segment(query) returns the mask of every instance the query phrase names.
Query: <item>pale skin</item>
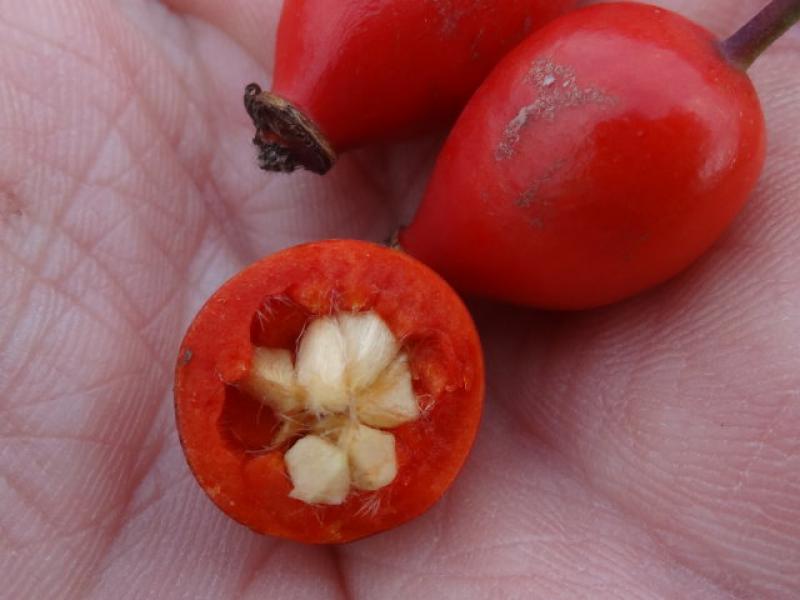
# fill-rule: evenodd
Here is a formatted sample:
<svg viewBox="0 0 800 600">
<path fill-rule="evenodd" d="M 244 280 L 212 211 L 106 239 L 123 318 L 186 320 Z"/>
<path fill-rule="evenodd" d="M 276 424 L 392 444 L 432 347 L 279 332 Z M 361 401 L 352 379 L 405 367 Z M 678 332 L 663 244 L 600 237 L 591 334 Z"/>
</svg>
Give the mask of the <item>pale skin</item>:
<svg viewBox="0 0 800 600">
<path fill-rule="evenodd" d="M 248 81 L 268 81 L 279 0 L 173 0 L 168 3 L 115 0 L 0 0 L 0 542 L 1 595 L 11 598 L 575 598 L 788 599 L 800 596 L 800 165 L 800 33 L 790 31 L 750 70 L 764 103 L 771 141 L 764 176 L 751 202 L 722 241 L 685 275 L 656 291 L 622 305 L 578 315 L 554 315 L 471 302 L 485 344 L 488 390 L 486 412 L 474 451 L 457 483 L 441 502 L 423 517 L 394 531 L 343 547 L 309 547 L 253 534 L 221 514 L 198 488 L 187 468 L 174 429 L 171 395 L 174 356 L 184 329 L 205 298 L 229 276 L 260 256 L 301 241 L 336 236 L 379 240 L 414 212 L 441 137 L 351 153 L 324 179 L 305 173 L 271 176 L 256 169 L 251 126 L 241 104 L 241 90 Z M 722 35 L 729 34 L 764 3 L 750 0 L 660 0 Z"/>
</svg>

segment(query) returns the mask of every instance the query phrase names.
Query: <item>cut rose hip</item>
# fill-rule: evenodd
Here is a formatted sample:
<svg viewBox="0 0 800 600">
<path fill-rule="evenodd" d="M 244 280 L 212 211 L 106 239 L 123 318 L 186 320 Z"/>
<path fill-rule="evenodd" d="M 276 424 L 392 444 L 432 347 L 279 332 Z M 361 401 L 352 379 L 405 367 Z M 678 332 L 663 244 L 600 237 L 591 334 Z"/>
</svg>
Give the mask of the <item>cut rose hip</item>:
<svg viewBox="0 0 800 600">
<path fill-rule="evenodd" d="M 262 260 L 230 280 L 204 306 L 189 329 L 181 349 L 176 378 L 176 412 L 179 431 L 187 459 L 201 486 L 224 512 L 257 531 L 308 542 L 343 542 L 384 530 L 415 517 L 436 502 L 456 476 L 473 441 L 483 402 L 483 370 L 479 344 L 472 322 L 457 296 L 439 277 L 418 262 L 398 252 L 363 242 L 330 241 L 296 247 Z"/>
</svg>

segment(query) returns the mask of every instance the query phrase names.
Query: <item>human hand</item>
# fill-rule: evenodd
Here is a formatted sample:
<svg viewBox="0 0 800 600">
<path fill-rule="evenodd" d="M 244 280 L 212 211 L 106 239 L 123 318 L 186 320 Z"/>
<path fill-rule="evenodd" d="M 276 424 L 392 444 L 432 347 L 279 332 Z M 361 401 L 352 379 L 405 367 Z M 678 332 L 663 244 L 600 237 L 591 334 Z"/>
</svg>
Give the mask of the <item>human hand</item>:
<svg viewBox="0 0 800 600">
<path fill-rule="evenodd" d="M 654 292 L 620 305 L 581 314 L 538 313 L 480 301 L 472 304 L 485 343 L 488 389 L 486 413 L 476 446 L 460 479 L 439 505 L 412 524 L 342 547 L 308 547 L 256 535 L 220 514 L 191 478 L 175 435 L 171 396 L 172 370 L 182 332 L 203 301 L 222 281 L 256 258 L 293 243 L 327 237 L 383 238 L 414 212 L 440 140 L 431 139 L 348 154 L 325 179 L 305 173 L 271 176 L 256 169 L 251 124 L 241 105 L 241 90 L 249 80 L 267 81 L 280 1 L 175 0 L 171 2 L 0 0 L 0 394 L 0 506 L 0 578 L 8 598 L 300 598 L 409 596 L 423 598 L 795 598 L 800 592 L 800 269 L 795 258 L 800 252 L 800 165 L 800 33 L 790 32 L 751 71 L 764 103 L 770 138 L 766 169 L 757 193 L 725 238 L 693 269 Z M 666 0 L 658 2 L 726 35 L 764 2 Z"/>
</svg>

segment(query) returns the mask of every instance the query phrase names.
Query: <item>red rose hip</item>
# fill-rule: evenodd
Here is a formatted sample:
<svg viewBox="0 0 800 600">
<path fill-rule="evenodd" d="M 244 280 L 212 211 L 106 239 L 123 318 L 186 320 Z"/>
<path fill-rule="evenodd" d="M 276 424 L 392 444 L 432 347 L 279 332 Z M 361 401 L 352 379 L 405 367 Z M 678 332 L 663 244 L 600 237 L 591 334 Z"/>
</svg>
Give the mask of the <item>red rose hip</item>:
<svg viewBox="0 0 800 600">
<path fill-rule="evenodd" d="M 437 501 L 456 477 L 472 444 L 482 409 L 484 378 L 480 344 L 470 317 L 456 294 L 428 268 L 402 253 L 364 242 L 327 241 L 290 248 L 255 263 L 222 286 L 198 313 L 182 344 L 177 365 L 175 391 L 177 425 L 186 458 L 198 482 L 222 511 L 258 532 L 313 543 L 345 542 L 394 527 L 422 513 Z"/>
<path fill-rule="evenodd" d="M 245 92 L 245 104 L 257 130 L 254 142 L 260 149 L 259 160 L 264 170 L 291 171 L 299 167 L 324 174 L 334 163 L 336 154 L 370 142 L 404 138 L 453 118 L 495 63 L 530 31 L 574 6 L 577 0 L 325 0 L 287 0 L 284 4 L 278 31 L 274 77 L 271 93 L 252 83 Z"/>
<path fill-rule="evenodd" d="M 468 104 L 445 145 L 417 215 L 400 236 L 402 248 L 437 269 L 459 289 L 535 307 L 577 309 L 607 304 L 633 295 L 676 275 L 705 251 L 728 226 L 754 188 L 766 154 L 764 122 L 757 94 L 744 69 L 800 12 L 800 2 L 779 0 L 732 38 L 720 44 L 711 33 L 679 15 L 657 7 L 632 3 L 599 4 L 562 16 L 525 40 L 499 64 Z"/>
</svg>

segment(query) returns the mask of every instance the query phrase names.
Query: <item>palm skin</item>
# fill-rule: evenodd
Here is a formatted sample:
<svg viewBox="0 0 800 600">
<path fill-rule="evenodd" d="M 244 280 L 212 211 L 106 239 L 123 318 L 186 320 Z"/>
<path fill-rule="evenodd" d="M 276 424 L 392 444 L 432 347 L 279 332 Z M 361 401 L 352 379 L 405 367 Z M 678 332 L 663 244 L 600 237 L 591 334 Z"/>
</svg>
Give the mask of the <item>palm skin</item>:
<svg viewBox="0 0 800 600">
<path fill-rule="evenodd" d="M 347 155 L 328 177 L 267 175 L 256 169 L 249 124 L 238 97 L 245 82 L 266 79 L 280 1 L 172 0 L 169 5 L 131 0 L 0 0 L 0 407 L 0 580 L 7 598 L 605 598 L 796 598 L 800 593 L 800 243 L 800 107 L 800 35 L 791 32 L 751 69 L 770 125 L 769 157 L 759 190 L 727 236 L 689 272 L 654 292 L 617 306 L 580 314 L 545 314 L 481 302 L 471 303 L 484 340 L 488 371 L 487 410 L 478 441 L 464 473 L 441 503 L 417 521 L 385 534 L 341 547 L 309 547 L 256 535 L 219 514 L 192 480 L 174 432 L 170 389 L 174 356 L 184 328 L 212 290 L 248 262 L 287 245 L 325 237 L 380 239 L 413 213 L 440 140 L 430 139 Z M 756 1 L 659 1 L 724 35 L 763 4 Z"/>
</svg>

